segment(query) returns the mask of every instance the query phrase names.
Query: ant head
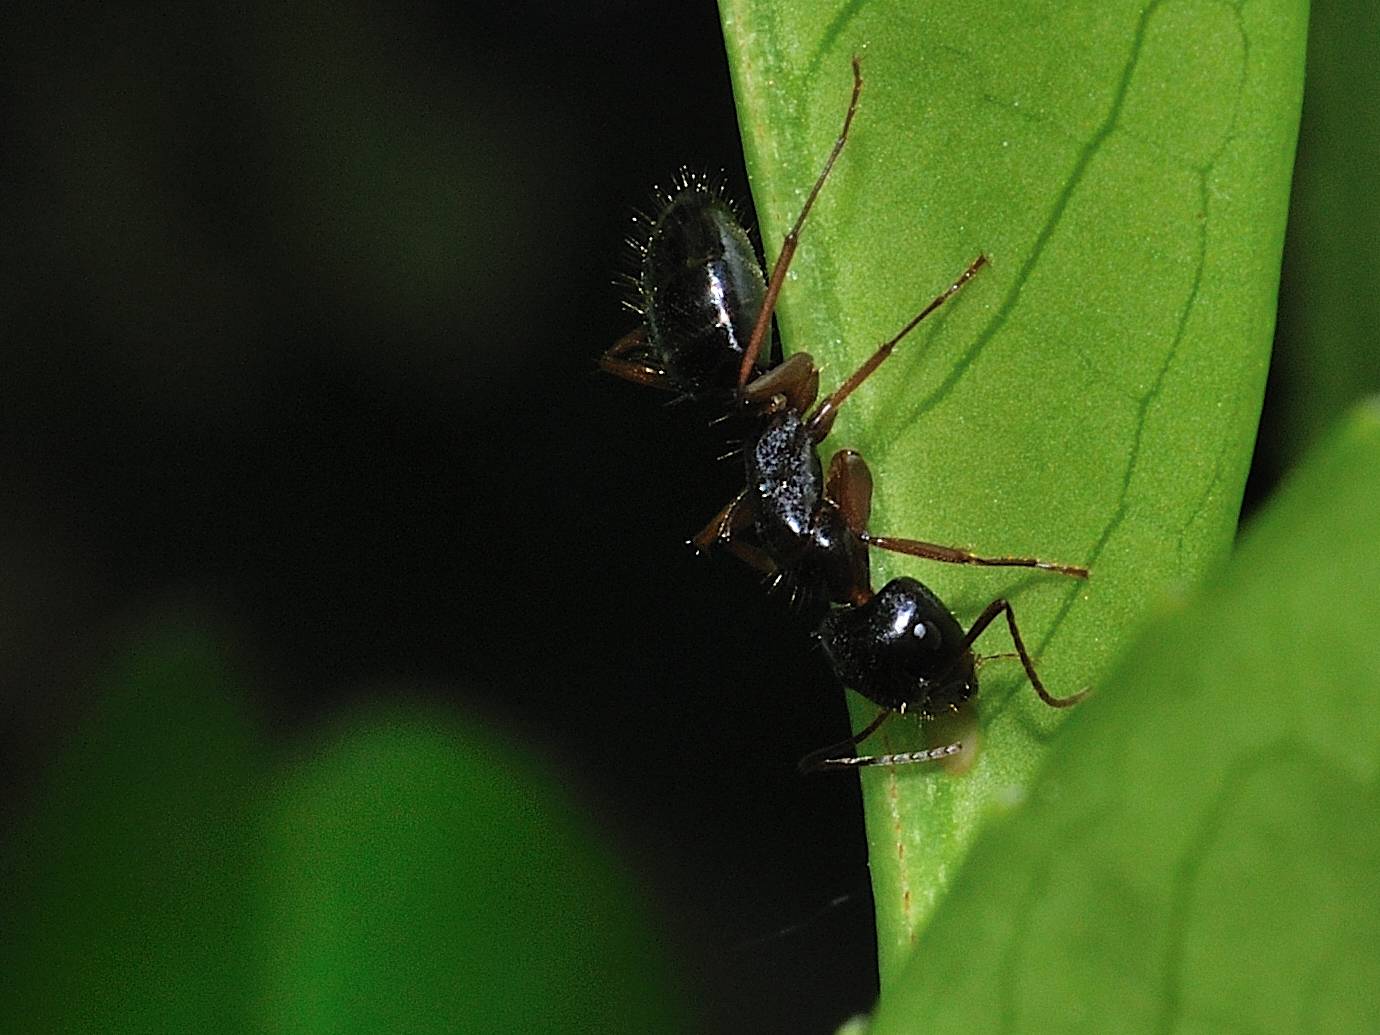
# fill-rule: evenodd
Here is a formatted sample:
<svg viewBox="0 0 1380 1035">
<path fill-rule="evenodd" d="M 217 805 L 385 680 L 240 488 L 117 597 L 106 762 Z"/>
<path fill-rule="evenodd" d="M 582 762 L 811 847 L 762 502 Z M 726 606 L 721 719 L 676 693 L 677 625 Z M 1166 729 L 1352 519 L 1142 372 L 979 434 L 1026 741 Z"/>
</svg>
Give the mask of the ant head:
<svg viewBox="0 0 1380 1035">
<path fill-rule="evenodd" d="M 977 689 L 974 656 L 965 644 L 964 631 L 950 612 L 928 588 L 913 578 L 902 577 L 891 581 L 863 605 L 836 609 L 827 616 L 820 629 L 820 643 L 842 682 L 885 708 L 928 716 L 951 711 L 973 696 Z"/>
</svg>

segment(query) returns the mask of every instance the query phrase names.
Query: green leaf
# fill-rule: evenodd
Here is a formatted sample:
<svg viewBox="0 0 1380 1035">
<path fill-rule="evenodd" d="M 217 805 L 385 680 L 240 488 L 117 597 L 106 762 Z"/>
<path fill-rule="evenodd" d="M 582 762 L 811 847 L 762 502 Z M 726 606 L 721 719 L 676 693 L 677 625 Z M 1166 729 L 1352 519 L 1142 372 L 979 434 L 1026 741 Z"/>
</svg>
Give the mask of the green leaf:
<svg viewBox="0 0 1380 1035">
<path fill-rule="evenodd" d="M 0 861 L 0 885 L 6 889 L 5 936 L 0 942 L 0 1030 L 25 1033 L 243 1031 L 250 942 L 246 920 L 251 900 L 245 876 L 253 865 L 246 830 L 248 791 L 260 753 L 238 699 L 242 690 L 208 632 L 179 621 L 119 658 L 84 698 L 88 710 L 46 773 L 30 811 L 20 819 Z"/>
<path fill-rule="evenodd" d="M 231 674 L 216 638 L 180 619 L 119 659 L 90 694 L 90 709 L 43 775 L 41 788 L 0 850 L 0 882 L 6 890 L 5 937 L 0 940 L 0 1030 L 8 1032 L 346 1032 L 680 1030 L 688 1026 L 662 947 L 653 939 L 642 897 L 557 779 L 511 743 L 470 723 L 398 710 L 355 721 L 303 756 L 274 763 L 244 716 L 244 685 Z"/>
<path fill-rule="evenodd" d="M 1287 305 L 1282 306 L 1276 358 L 1278 374 L 1270 386 L 1278 420 L 1269 437 L 1285 462 L 1291 461 L 1344 409 L 1361 396 L 1380 389 L 1380 301 L 1375 272 L 1380 265 L 1380 207 L 1375 202 L 1376 169 L 1380 169 L 1380 80 L 1375 71 L 1375 41 L 1380 38 L 1380 7 L 1371 0 L 1334 0 L 1314 6 L 1308 43 L 1308 84 L 1304 99 L 1297 168 L 1289 220 L 1286 268 Z"/>
<path fill-rule="evenodd" d="M 464 724 L 394 714 L 374 717 L 337 736 L 288 774 L 275 796 L 264 836 L 270 850 L 262 906 L 260 1030 L 269 1032 L 678 1031 L 663 952 L 651 937 L 643 902 L 595 844 L 591 831 L 554 780 L 496 737 Z"/>
<path fill-rule="evenodd" d="M 1059 731 L 1027 806 L 983 835 L 891 996 L 884 995 L 872 1032 L 945 1031 L 1368 1031 L 1374 1028 L 1374 989 L 1380 986 L 1380 900 L 1375 885 L 1380 853 L 1380 536 L 1380 405 L 1371 404 L 1324 442 L 1249 529 L 1224 579 L 1194 604 L 1150 629 L 1102 690 Z"/>
<path fill-rule="evenodd" d="M 968 622 L 995 596 L 1009 596 L 1046 682 L 1057 695 L 1104 684 L 1110 664 L 1156 602 L 1220 565 L 1231 544 L 1267 366 L 1302 76 L 1306 5 L 1302 0 L 1264 0 L 1256 4 L 1086 2 L 913 4 L 852 2 L 829 9 L 759 0 L 720 0 L 754 194 L 769 249 L 782 239 L 838 130 L 849 91 L 849 57 L 861 54 L 866 84 L 853 135 L 806 228 L 779 313 L 786 347 L 814 352 L 831 388 L 982 252 L 993 264 L 932 319 L 845 406 L 830 445 L 859 448 L 876 474 L 874 531 L 1092 566 L 1090 583 L 873 556 L 875 582 L 909 571 L 930 585 Z M 965 776 L 916 768 L 863 774 L 883 983 L 889 985 L 984 821 L 1018 801 L 1060 718 L 1037 702 L 1010 661 L 984 668 L 979 752 Z M 921 736 L 911 721 L 893 721 L 873 743 L 883 750 L 917 746 Z M 987 654 L 1010 650 L 1003 632 L 991 632 L 978 646 Z M 876 712 L 854 697 L 855 729 Z"/>
</svg>

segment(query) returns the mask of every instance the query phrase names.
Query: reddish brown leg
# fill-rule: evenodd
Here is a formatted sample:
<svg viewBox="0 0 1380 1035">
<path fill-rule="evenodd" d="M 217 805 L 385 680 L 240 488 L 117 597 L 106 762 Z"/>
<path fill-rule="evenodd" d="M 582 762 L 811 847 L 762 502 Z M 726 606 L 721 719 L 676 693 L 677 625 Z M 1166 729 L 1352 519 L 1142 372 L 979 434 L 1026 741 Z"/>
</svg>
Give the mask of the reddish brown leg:
<svg viewBox="0 0 1380 1035">
<path fill-rule="evenodd" d="M 948 563 L 988 566 L 1009 566 L 1034 568 L 1084 579 L 1090 576 L 1086 567 L 1047 562 L 1036 558 L 1006 556 L 994 557 L 978 555 L 966 550 L 915 540 L 875 535 L 860 529 L 859 537 L 871 547 Z"/>
<path fill-rule="evenodd" d="M 868 466 L 862 456 L 854 450 L 844 449 L 835 453 L 830 462 L 826 479 L 826 495 L 839 509 L 848 527 L 861 537 L 865 535 L 870 516 L 873 481 Z"/>
<path fill-rule="evenodd" d="M 776 563 L 765 551 L 755 546 L 735 540 L 734 535 L 751 527 L 755 519 L 750 498 L 745 489 L 726 505 L 690 542 L 700 553 L 706 554 L 715 548 L 725 549 L 750 566 L 768 575 L 775 574 L 778 570 Z"/>
<path fill-rule="evenodd" d="M 721 543 L 721 547 L 749 566 L 768 576 L 776 575 L 779 569 L 772 557 L 765 551 L 759 548 L 733 539 L 729 539 Z"/>
<path fill-rule="evenodd" d="M 1005 614 L 1015 648 L 1031 684 L 1042 701 L 1050 707 L 1059 708 L 1071 707 L 1085 698 L 1089 691 L 1085 690 L 1067 697 L 1054 697 L 1050 695 L 1039 678 L 1018 630 L 1012 607 L 1006 599 L 999 599 L 990 603 L 964 636 L 963 647 L 965 651 L 971 648 L 972 644 L 1000 613 Z"/>
<path fill-rule="evenodd" d="M 647 331 L 645 327 L 639 327 L 625 335 L 601 355 L 599 362 L 601 369 L 616 376 L 635 383 L 668 390 L 674 389 L 665 370 L 657 365 L 636 357 L 628 358 L 627 353 L 634 353 L 647 347 Z"/>
<path fill-rule="evenodd" d="M 869 469 L 860 454 L 851 450 L 840 450 L 831 459 L 826 477 L 825 494 L 826 505 L 832 506 L 838 513 L 842 523 L 841 533 L 856 535 L 866 527 L 871 511 L 872 481 Z M 847 592 L 855 605 L 865 604 L 873 595 L 870 573 L 870 559 L 868 551 L 859 538 L 857 542 L 841 543 L 847 558 L 850 585 Z"/>
<path fill-rule="evenodd" d="M 813 403 L 818 394 L 819 372 L 808 353 L 798 352 L 753 380 L 742 389 L 741 396 L 744 402 L 767 413 L 774 413 L 788 407 L 802 413 Z"/>
<path fill-rule="evenodd" d="M 690 542 L 698 551 L 707 553 L 711 549 L 723 541 L 731 538 L 733 531 L 746 527 L 747 522 L 751 520 L 751 504 L 745 488 L 717 513 L 700 532 L 695 535 Z"/>
<path fill-rule="evenodd" d="M 867 531 L 873 483 L 869 468 L 861 455 L 851 450 L 840 450 L 831 460 L 826 482 L 826 496 L 837 505 L 849 528 L 868 546 L 923 558 L 950 563 L 990 566 L 1029 567 L 1086 579 L 1090 573 L 1083 567 L 1047 562 L 1036 558 L 1004 556 L 1000 557 L 982 556 L 963 549 L 914 540 L 874 535 Z"/>
<path fill-rule="evenodd" d="M 738 385 L 740 389 L 747 384 L 763 342 L 787 271 L 797 247 L 803 225 L 836 161 L 844 146 L 858 105 L 862 84 L 859 57 L 852 58 L 853 90 L 841 131 L 800 213 L 784 240 L 771 274 L 759 316 L 748 342 L 739 371 Z"/>
<path fill-rule="evenodd" d="M 811 432 L 816 442 L 821 441 L 831 430 L 839 408 L 849 395 L 863 383 L 891 353 L 899 342 L 904 338 L 929 315 L 960 290 L 988 261 L 985 255 L 979 255 L 956 281 L 933 300 L 891 339 L 883 344 L 837 389 L 823 400 L 810 417 Z"/>
</svg>

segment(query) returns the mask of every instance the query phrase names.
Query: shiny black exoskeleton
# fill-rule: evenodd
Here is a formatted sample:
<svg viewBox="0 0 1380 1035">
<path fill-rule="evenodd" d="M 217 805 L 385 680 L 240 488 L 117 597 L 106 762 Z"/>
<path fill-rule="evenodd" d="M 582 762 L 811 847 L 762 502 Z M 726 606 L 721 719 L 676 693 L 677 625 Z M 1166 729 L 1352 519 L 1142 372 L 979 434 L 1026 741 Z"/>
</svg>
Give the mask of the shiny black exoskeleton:
<svg viewBox="0 0 1380 1035">
<path fill-rule="evenodd" d="M 756 251 L 733 206 L 710 181 L 683 171 L 671 192 L 659 196 L 660 213 L 648 223 L 642 238 L 630 241 L 639 259 L 632 306 L 643 318 L 643 325 L 614 345 L 601 360 L 604 369 L 635 382 L 660 387 L 694 399 L 729 400 L 734 392 L 745 351 L 763 308 L 767 285 Z M 772 347 L 769 328 L 760 354 L 771 357 Z"/>
<path fill-rule="evenodd" d="M 755 537 L 778 571 L 788 573 L 796 595 L 811 602 L 848 602 L 855 599 L 856 587 L 868 585 L 869 560 L 865 543 L 851 531 L 840 505 L 827 494 L 825 475 L 810 426 L 802 414 L 791 408 L 774 416 L 746 452 L 746 473 Z"/>
<path fill-rule="evenodd" d="M 817 638 L 840 681 L 882 707 L 893 711 L 929 717 L 953 711 L 972 697 L 977 691 L 974 657 L 965 640 L 965 632 L 944 604 L 926 587 L 914 578 L 902 577 L 890 581 L 865 604 L 832 609 L 820 626 Z"/>
<path fill-rule="evenodd" d="M 636 297 L 630 304 L 644 322 L 609 348 L 600 359 L 602 369 L 630 381 L 677 392 L 680 396 L 726 403 L 740 399 L 747 383 L 775 365 L 770 319 L 805 221 L 844 145 L 858 102 L 862 83 L 859 61 L 853 60 L 853 91 L 842 130 L 783 245 L 768 279 L 764 276 L 756 252 L 733 207 L 710 181 L 683 171 L 671 191 L 658 196 L 659 211 L 654 219 L 639 218 L 643 233 L 629 241 L 636 253 L 639 273 L 631 281 Z"/>
<path fill-rule="evenodd" d="M 696 396 L 729 391 L 736 385 L 738 370 L 766 295 L 766 280 L 751 241 L 730 206 L 703 181 L 687 178 L 653 224 L 643 257 L 638 287 L 647 330 L 649 353 L 679 391 Z M 761 353 L 771 356 L 771 341 L 769 333 Z"/>
<path fill-rule="evenodd" d="M 1065 697 L 1053 697 L 1043 685 L 1021 636 L 1011 604 L 1003 598 L 993 601 L 965 632 L 943 602 L 917 579 L 905 577 L 894 579 L 864 603 L 831 609 L 816 633 L 825 654 L 843 682 L 884 709 L 872 723 L 843 743 L 813 753 L 801 761 L 800 770 L 807 772 L 934 761 L 958 753 L 960 743 L 912 752 L 871 756 L 837 755 L 873 734 L 892 714 L 917 714 L 925 719 L 956 711 L 978 693 L 977 656 L 971 647 L 996 617 L 1004 615 L 1018 657 L 1035 692 L 1046 705 L 1056 708 L 1072 707 L 1086 696 L 1087 690 Z"/>
</svg>

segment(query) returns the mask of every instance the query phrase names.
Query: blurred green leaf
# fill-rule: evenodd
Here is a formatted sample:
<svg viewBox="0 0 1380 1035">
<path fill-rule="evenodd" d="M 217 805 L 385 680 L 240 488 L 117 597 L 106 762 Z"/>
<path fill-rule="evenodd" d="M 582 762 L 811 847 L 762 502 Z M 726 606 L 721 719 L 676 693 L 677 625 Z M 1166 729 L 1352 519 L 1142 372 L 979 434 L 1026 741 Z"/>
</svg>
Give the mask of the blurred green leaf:
<svg viewBox="0 0 1380 1035">
<path fill-rule="evenodd" d="M 241 689 L 209 635 L 179 622 L 119 659 L 91 693 L 91 706 L 44 777 L 43 788 L 0 856 L 0 882 L 6 890 L 5 937 L 0 940 L 0 1030 L 26 1033 L 243 1031 L 249 950 L 246 824 L 249 788 L 259 754 L 239 700 Z"/>
<path fill-rule="evenodd" d="M 1336 0 L 1313 6 L 1308 44 L 1308 75 L 1287 238 L 1286 279 L 1288 305 L 1282 307 L 1277 356 L 1278 373 L 1271 385 L 1276 424 L 1266 429 L 1281 461 L 1290 461 L 1356 398 L 1380 389 L 1380 292 L 1376 288 L 1376 271 L 1380 266 L 1380 208 L 1375 199 L 1376 170 L 1380 167 L 1380 77 L 1376 73 L 1376 41 L 1380 39 L 1380 7 L 1370 0 Z"/>
<path fill-rule="evenodd" d="M 8 1032 L 345 1032 L 679 1030 L 687 1026 L 666 960 L 668 948 L 651 937 L 646 896 L 611 860 L 609 849 L 556 779 L 511 744 L 472 725 L 398 710 L 351 722 L 312 753 L 274 764 L 256 741 L 243 713 L 243 692 L 212 637 L 178 620 L 129 653 L 95 689 L 93 706 L 44 776 L 42 790 L 0 853 L 0 875 L 7 894 L 5 937 L 0 942 L 0 1030 Z"/>
<path fill-rule="evenodd" d="M 320 752 L 291 771 L 276 793 L 265 835 L 271 851 L 265 877 L 262 1017 L 256 1027 L 267 1032 L 676 1031 L 663 950 L 649 937 L 644 900 L 598 848 L 576 810 L 552 779 L 491 735 L 457 724 L 396 715 L 376 718 L 329 740 Z"/>
<path fill-rule="evenodd" d="M 845 407 L 831 444 L 861 449 L 876 473 L 874 531 L 1092 566 L 1090 584 L 873 557 L 877 584 L 903 571 L 921 576 L 968 622 L 993 597 L 1010 596 L 1047 684 L 1059 695 L 1102 684 L 1110 664 L 1154 602 L 1219 565 L 1231 544 L 1267 366 L 1302 77 L 1306 2 L 1271 0 L 1254 5 L 1046 1 L 1022 5 L 851 3 L 825 10 L 758 0 L 720 0 L 754 194 L 770 250 L 794 217 L 843 118 L 851 54 L 862 55 L 866 88 L 851 140 L 806 229 L 780 313 L 786 346 L 815 353 L 831 388 L 983 251 L 994 264 L 933 318 Z M 1018 801 L 1060 718 L 1040 705 L 1009 662 L 983 670 L 981 752 L 964 778 L 918 768 L 863 774 L 884 989 L 890 983 L 985 819 Z M 915 724 L 893 721 L 872 744 L 889 751 L 918 745 Z M 978 645 L 992 654 L 1009 649 L 1000 632 Z M 854 697 L 855 729 L 876 710 Z"/>
<path fill-rule="evenodd" d="M 1250 528 L 1223 581 L 1187 609 L 1157 624 L 1143 637 L 1103 690 L 1061 728 L 1027 806 L 981 838 L 897 986 L 884 998 L 872 1032 L 947 1031 L 1368 1031 L 1374 1028 L 1374 991 L 1380 984 L 1380 900 L 1375 883 L 1380 861 L 1380 578 L 1380 408 L 1371 403 L 1322 444 Z"/>
</svg>

